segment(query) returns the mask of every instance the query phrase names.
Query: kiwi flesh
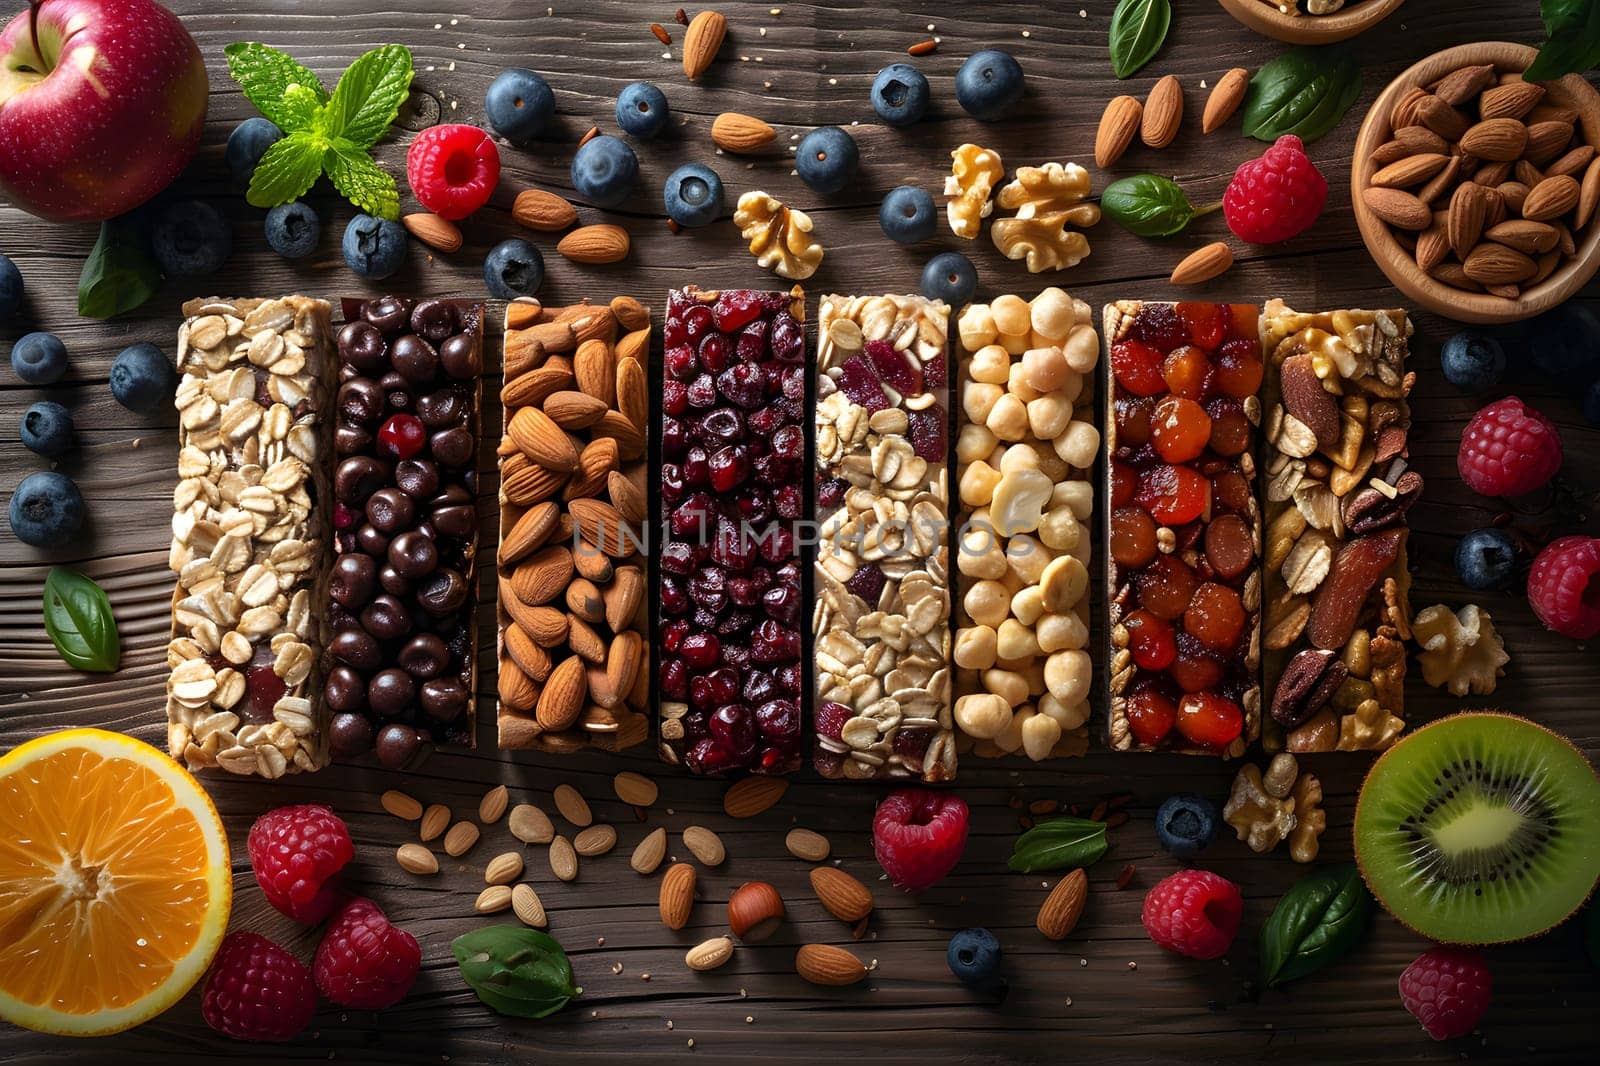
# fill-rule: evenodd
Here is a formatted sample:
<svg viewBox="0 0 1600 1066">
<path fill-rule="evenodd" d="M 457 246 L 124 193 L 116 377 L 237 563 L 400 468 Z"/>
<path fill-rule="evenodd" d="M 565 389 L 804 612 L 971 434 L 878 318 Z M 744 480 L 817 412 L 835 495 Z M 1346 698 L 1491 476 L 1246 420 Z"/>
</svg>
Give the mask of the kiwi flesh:
<svg viewBox="0 0 1600 1066">
<path fill-rule="evenodd" d="M 1545 932 L 1581 908 L 1600 878 L 1600 779 L 1582 753 L 1564 738 L 1524 718 L 1491 712 L 1472 712 L 1441 719 L 1403 738 L 1374 763 L 1359 793 L 1354 828 L 1355 856 L 1368 887 L 1398 921 L 1420 934 L 1445 943 L 1486 944 L 1525 939 Z"/>
</svg>

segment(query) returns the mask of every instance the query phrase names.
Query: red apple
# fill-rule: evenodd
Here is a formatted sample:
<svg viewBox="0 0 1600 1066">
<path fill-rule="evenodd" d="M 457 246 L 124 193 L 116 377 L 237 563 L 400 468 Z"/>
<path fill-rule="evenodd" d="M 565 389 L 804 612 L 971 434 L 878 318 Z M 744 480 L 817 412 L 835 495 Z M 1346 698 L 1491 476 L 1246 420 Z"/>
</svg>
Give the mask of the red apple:
<svg viewBox="0 0 1600 1066">
<path fill-rule="evenodd" d="M 101 220 L 120 215 L 151 198 L 174 180 L 190 160 L 200 139 L 207 107 L 208 79 L 198 46 L 174 14 L 151 0 L 33 0 L 31 9 L 16 15 L 0 35 L 0 193 L 34 215 L 56 220 Z"/>
</svg>

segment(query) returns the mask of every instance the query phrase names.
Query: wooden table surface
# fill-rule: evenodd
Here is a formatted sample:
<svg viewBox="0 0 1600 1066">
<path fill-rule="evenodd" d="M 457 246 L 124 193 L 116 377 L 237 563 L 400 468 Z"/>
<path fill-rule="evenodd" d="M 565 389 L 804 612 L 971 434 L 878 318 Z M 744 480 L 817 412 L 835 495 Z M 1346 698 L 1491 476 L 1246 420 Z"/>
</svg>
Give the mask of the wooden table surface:
<svg viewBox="0 0 1600 1066">
<path fill-rule="evenodd" d="M 441 752 L 410 776 L 354 765 L 274 783 L 207 777 L 234 844 L 235 928 L 256 928 L 309 958 L 316 941 L 263 904 L 241 847 L 252 818 L 278 803 L 329 802 L 348 820 L 358 847 L 350 878 L 421 940 L 425 972 L 404 1004 L 379 1014 L 324 1008 L 304 1037 L 285 1047 L 234 1044 L 204 1027 L 194 994 L 160 1019 L 119 1037 L 77 1044 L 0 1027 L 0 1059 L 8 1062 L 253 1060 L 415 1063 L 668 1059 L 1000 1062 L 1085 1056 L 1092 1061 L 1578 1059 L 1594 1044 L 1599 987 L 1571 925 L 1531 943 L 1490 949 L 1496 999 L 1478 1037 L 1434 1045 L 1398 1004 L 1396 976 L 1426 945 L 1384 915 L 1353 957 L 1278 992 L 1253 988 L 1254 934 L 1279 895 L 1305 871 L 1281 853 L 1258 857 L 1230 838 L 1213 845 L 1202 863 L 1241 883 L 1247 900 L 1243 932 L 1224 962 L 1191 962 L 1163 952 L 1147 940 L 1137 918 L 1144 891 L 1179 865 L 1154 843 L 1153 807 L 1177 789 L 1224 797 L 1233 771 L 1203 758 L 1099 754 L 1053 765 L 964 763 L 957 789 L 973 808 L 971 843 L 953 876 L 915 900 L 876 880 L 868 827 L 878 790 L 799 775 L 777 809 L 737 824 L 720 813 L 722 786 L 661 767 L 651 750 L 561 757 L 495 752 L 492 677 L 482 679 L 478 750 Z M 1211 2 L 1185 0 L 1158 59 L 1125 84 L 1112 78 L 1105 50 L 1112 1 L 968 3 L 722 3 L 731 37 L 708 77 L 691 86 L 646 27 L 658 19 L 682 39 L 670 3 L 546 1 L 172 0 L 202 47 L 214 88 L 204 146 L 179 187 L 215 202 L 235 222 L 236 254 L 216 287 L 241 296 L 297 291 L 330 297 L 370 291 L 341 264 L 337 240 L 350 211 L 323 186 L 311 198 L 329 223 L 316 256 L 292 267 L 265 248 L 258 213 L 229 188 L 221 152 L 230 128 L 253 111 L 226 75 L 223 46 L 247 38 L 286 49 L 330 81 L 365 48 L 394 40 L 416 53 L 417 120 L 481 121 L 483 92 L 498 69 L 514 63 L 543 71 L 556 91 L 560 121 L 549 143 L 502 153 L 505 174 L 492 206 L 467 223 L 467 247 L 449 258 L 420 254 L 384 290 L 482 297 L 481 256 L 515 229 L 508 205 L 524 186 L 570 192 L 567 162 L 589 125 L 612 129 L 615 93 L 636 78 L 659 83 L 677 118 L 664 140 L 642 146 L 640 189 L 619 212 L 579 211 L 585 221 L 617 221 L 632 231 L 633 255 L 618 267 L 580 268 L 561 260 L 545 236 L 547 303 L 631 292 L 660 307 L 669 286 L 767 285 L 729 222 L 675 237 L 665 227 L 658 192 L 665 175 L 685 160 L 712 162 L 731 195 L 763 187 L 811 212 L 828 255 L 809 293 L 911 291 L 932 251 L 958 247 L 977 258 L 984 296 L 1060 284 L 1097 305 L 1120 296 L 1174 297 L 1164 278 L 1183 253 L 1228 233 L 1217 215 L 1170 241 L 1144 242 L 1105 222 L 1090 233 L 1093 256 L 1070 272 L 1038 278 L 999 258 L 988 239 L 900 248 L 879 235 L 875 209 L 888 188 L 907 182 L 938 192 L 952 147 L 970 139 L 1000 150 L 1008 165 L 1091 159 L 1095 126 L 1107 99 L 1178 74 L 1191 116 L 1175 145 L 1160 153 L 1135 146 L 1112 176 L 1151 170 L 1175 175 L 1197 204 L 1218 198 L 1235 167 L 1264 148 L 1230 127 L 1202 138 L 1203 88 L 1234 64 L 1256 69 L 1285 47 L 1246 31 Z M 73 545 L 41 552 L 0 536 L 0 749 L 64 726 L 102 725 L 160 743 L 171 576 L 165 566 L 175 450 L 174 417 L 137 418 L 111 402 L 105 381 L 115 353 L 136 340 L 172 345 L 186 291 L 170 284 L 141 312 L 107 324 L 77 319 L 73 289 L 93 228 L 45 225 L 0 207 L 0 247 L 26 274 L 30 305 L 6 340 L 31 327 L 59 332 L 72 352 L 68 380 L 40 391 L 0 373 L 0 500 L 43 461 L 15 443 L 21 410 L 48 394 L 73 408 L 81 445 L 57 465 L 82 485 L 91 526 Z M 448 943 L 485 920 L 471 915 L 485 860 L 515 843 L 502 822 L 470 853 L 425 882 L 399 872 L 392 853 L 414 828 L 382 813 L 377 795 L 392 786 L 466 813 L 494 782 L 549 810 L 554 785 L 574 783 L 620 831 L 619 848 L 564 886 L 534 848 L 527 864 L 585 993 L 557 1018 L 529 1023 L 491 1015 L 460 982 Z M 1413 514 L 1414 604 L 1482 602 L 1494 615 L 1513 660 L 1495 696 L 1459 701 L 1424 686 L 1414 668 L 1407 698 L 1414 721 L 1485 704 L 1526 713 L 1600 754 L 1600 656 L 1540 629 L 1521 595 L 1471 596 L 1453 577 L 1454 540 L 1498 510 L 1459 485 L 1452 461 L 1461 426 L 1477 404 L 1443 382 L 1436 353 L 1451 324 L 1418 314 L 1413 458 L 1429 485 Z M 1326 211 L 1310 232 L 1285 245 L 1252 249 L 1207 295 L 1256 302 L 1278 295 L 1304 309 L 1398 303 L 1363 249 L 1349 210 L 1350 149 L 1365 107 L 1399 69 L 1439 48 L 1482 39 L 1541 40 L 1534 0 L 1414 0 L 1354 45 L 1365 67 L 1361 100 L 1310 152 L 1332 187 Z M 1137 797 L 1108 857 L 1092 871 L 1089 910 L 1074 936 L 1057 945 L 1036 934 L 1032 919 L 1053 879 L 1004 871 L 1018 824 L 1013 797 L 1086 804 L 1124 790 Z M 121 670 L 113 676 L 77 675 L 58 661 L 40 624 L 40 585 L 51 563 L 78 565 L 108 588 L 125 643 Z M 817 123 L 846 125 L 861 145 L 862 172 L 847 192 L 821 198 L 800 185 L 783 150 L 752 161 L 712 155 L 710 120 L 725 109 L 755 114 L 778 127 L 780 150 Z M 719 830 L 731 857 L 703 877 L 692 926 L 671 934 L 656 919 L 656 883 L 629 870 L 626 855 L 652 826 Z M 789 924 L 712 975 L 691 974 L 681 963 L 686 946 L 723 930 L 726 894 L 750 878 L 773 881 L 790 901 Z M 795 823 L 827 833 L 844 868 L 873 884 L 879 906 L 861 944 L 811 898 L 804 864 L 786 855 L 782 835 Z M 958 111 L 951 79 L 964 56 L 989 45 L 1012 50 L 1027 71 L 1028 94 L 1015 119 L 984 127 Z M 867 100 L 872 75 L 934 29 L 942 44 L 919 64 L 934 82 L 934 115 L 906 132 L 879 125 Z M 991 927 L 1005 944 L 1012 990 L 1002 1004 L 960 988 L 943 964 L 947 937 L 969 924 Z M 1348 861 L 1355 793 L 1370 756 L 1335 754 L 1307 758 L 1328 793 L 1322 862 Z M 1562 426 L 1572 481 L 1600 488 L 1599 436 L 1559 386 L 1538 379 L 1514 386 Z M 862 986 L 820 991 L 793 976 L 794 946 L 815 939 L 854 946 L 877 967 Z M 644 824 L 612 796 L 610 776 L 625 767 L 655 776 L 663 796 Z M 495 530 L 493 478 L 484 479 L 484 536 Z M 401 171 L 404 136 L 385 142 L 380 159 Z M 492 650 L 492 604 L 484 604 L 484 649 Z M 1128 863 L 1138 870 L 1125 891 L 1114 880 Z"/>
</svg>

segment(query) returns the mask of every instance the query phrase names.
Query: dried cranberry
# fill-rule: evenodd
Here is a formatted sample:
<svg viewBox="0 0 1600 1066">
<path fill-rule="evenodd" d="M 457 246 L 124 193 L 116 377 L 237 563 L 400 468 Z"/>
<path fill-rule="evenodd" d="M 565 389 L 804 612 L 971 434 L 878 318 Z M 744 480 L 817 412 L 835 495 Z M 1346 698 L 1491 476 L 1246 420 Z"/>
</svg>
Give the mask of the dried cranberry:
<svg viewBox="0 0 1600 1066">
<path fill-rule="evenodd" d="M 1182 561 L 1171 555 L 1159 555 L 1138 575 L 1137 582 L 1139 604 L 1157 616 L 1170 621 L 1181 617 L 1188 606 L 1199 583 L 1192 569 Z"/>
<path fill-rule="evenodd" d="M 769 436 L 786 423 L 786 415 L 776 407 L 768 406 L 755 409 L 746 415 L 746 423 L 751 433 L 763 436 Z"/>
<path fill-rule="evenodd" d="M 697 343 L 699 339 L 711 330 L 714 324 L 712 310 L 706 306 L 697 304 L 683 313 L 682 318 L 685 340 L 691 343 Z"/>
<path fill-rule="evenodd" d="M 699 426 L 703 435 L 724 444 L 738 443 L 744 439 L 745 433 L 744 419 L 738 411 L 727 407 L 720 407 L 709 412 L 700 419 Z"/>
<path fill-rule="evenodd" d="M 1127 463 L 1113 461 L 1111 465 L 1110 477 L 1111 485 L 1111 506 L 1120 507 L 1132 500 L 1138 485 L 1138 474 Z"/>
<path fill-rule="evenodd" d="M 385 421 L 377 433 L 377 446 L 380 454 L 402 460 L 411 459 L 422 450 L 426 439 L 426 430 L 420 419 L 410 414 L 395 414 Z"/>
<path fill-rule="evenodd" d="M 777 564 L 794 556 L 796 549 L 795 539 L 792 530 L 778 525 L 766 530 L 759 538 L 758 547 L 761 557 L 770 563 Z"/>
<path fill-rule="evenodd" d="M 689 595 L 695 604 L 713 612 L 720 612 L 726 605 L 725 572 L 717 567 L 704 567 L 691 577 L 689 583 Z"/>
<path fill-rule="evenodd" d="M 724 667 L 693 677 L 690 683 L 690 702 L 696 709 L 711 710 L 733 701 L 738 694 L 739 685 L 737 672 L 730 668 Z"/>
<path fill-rule="evenodd" d="M 797 402 L 803 402 L 806 395 L 808 377 L 803 367 L 795 367 L 791 366 L 782 371 L 781 388 L 782 394 L 786 399 Z"/>
<path fill-rule="evenodd" d="M 664 363 L 667 374 L 672 378 L 682 382 L 687 381 L 695 377 L 699 371 L 694 350 L 685 344 L 667 348 L 664 357 Z"/>
<path fill-rule="evenodd" d="M 770 617 L 787 625 L 793 625 L 798 621 L 800 610 L 800 596 L 798 590 L 789 585 L 780 585 L 767 589 L 761 598 L 762 606 Z"/>
<path fill-rule="evenodd" d="M 781 688 L 792 696 L 797 697 L 800 692 L 803 679 L 803 668 L 797 661 L 778 667 L 774 672 L 775 679 Z M 798 584 L 792 586 L 798 596 Z"/>
<path fill-rule="evenodd" d="M 716 387 L 725 399 L 746 409 L 753 409 L 762 405 L 767 395 L 765 376 L 758 365 L 742 363 L 727 368 L 716 376 Z"/>
<path fill-rule="evenodd" d="M 708 737 L 697 741 L 685 754 L 685 761 L 691 771 L 705 775 L 724 773 L 739 766 L 740 762 L 736 753 Z"/>
<path fill-rule="evenodd" d="M 923 388 L 921 372 L 911 365 L 906 356 L 886 340 L 873 340 L 866 343 L 864 352 L 881 381 L 895 390 L 903 397 L 920 394 Z"/>
<path fill-rule="evenodd" d="M 825 778 L 836 778 L 842 775 L 844 763 L 846 758 L 844 754 L 833 752 L 819 745 L 813 749 L 813 767 L 819 775 Z"/>
<path fill-rule="evenodd" d="M 803 514 L 803 493 L 798 485 L 787 485 L 779 488 L 774 497 L 774 505 L 779 517 L 791 521 L 801 518 Z"/>
<path fill-rule="evenodd" d="M 271 722 L 274 717 L 274 708 L 286 691 L 286 684 L 274 671 L 274 656 L 269 647 L 263 644 L 256 647 L 251 661 L 245 672 L 251 720 L 259 722 Z"/>
<path fill-rule="evenodd" d="M 860 356 L 853 356 L 842 364 L 837 382 L 840 389 L 852 403 L 874 412 L 890 406 L 887 396 L 866 360 Z"/>
<path fill-rule="evenodd" d="M 800 363 L 804 362 L 803 327 L 788 311 L 781 311 L 774 316 L 770 330 L 770 346 L 774 357 L 788 363 Z"/>
<path fill-rule="evenodd" d="M 710 456 L 708 468 L 710 483 L 713 489 L 720 493 L 729 492 L 745 481 L 751 471 L 748 454 L 743 446 L 729 446 L 718 450 Z"/>
<path fill-rule="evenodd" d="M 760 362 L 768 350 L 767 340 L 768 326 L 766 322 L 758 320 L 750 323 L 740 331 L 735 345 L 736 355 L 740 361 L 749 363 Z"/>
<path fill-rule="evenodd" d="M 689 678 L 689 670 L 683 661 L 678 659 L 664 660 L 658 673 L 658 682 L 663 696 L 671 699 L 682 700 L 688 696 Z"/>
<path fill-rule="evenodd" d="M 730 666 L 742 671 L 749 667 L 751 659 L 750 651 L 747 645 L 724 642 L 722 655 L 725 663 Z"/>
<path fill-rule="evenodd" d="M 1236 648 L 1243 634 L 1247 618 L 1239 592 L 1224 585 L 1208 582 L 1200 585 L 1184 615 L 1184 629 L 1215 652 L 1227 653 Z"/>
<path fill-rule="evenodd" d="M 745 708 L 737 704 L 730 703 L 719 707 L 712 713 L 708 721 L 708 733 L 720 745 L 736 752 L 744 752 L 753 748 L 756 740 L 756 727 L 751 715 Z"/>
<path fill-rule="evenodd" d="M 699 632 L 690 634 L 684 638 L 679 647 L 679 654 L 684 662 L 697 669 L 709 669 L 716 665 L 720 656 L 720 642 L 717 636 L 711 633 Z"/>
<path fill-rule="evenodd" d="M 902 757 L 908 767 L 912 769 L 920 769 L 934 734 L 933 730 L 922 728 L 902 728 L 897 731 L 892 745 L 895 752 Z"/>
<path fill-rule="evenodd" d="M 760 704 L 779 696 L 779 689 L 772 675 L 766 671 L 751 670 L 747 674 L 739 696 L 749 704 Z"/>
<path fill-rule="evenodd" d="M 728 333 L 735 332 L 754 320 L 760 315 L 762 308 L 761 295 L 758 291 L 731 289 L 720 292 L 712 311 L 717 328 Z"/>
<path fill-rule="evenodd" d="M 701 373 L 689 383 L 687 390 L 687 400 L 691 407 L 703 409 L 715 406 L 718 401 L 718 393 L 716 381 L 710 373 Z"/>
<path fill-rule="evenodd" d="M 661 555 L 661 565 L 663 570 L 673 574 L 686 575 L 692 572 L 696 563 L 692 546 L 679 540 L 665 545 Z"/>
<path fill-rule="evenodd" d="M 1195 400 L 1176 395 L 1170 395 L 1158 401 L 1151 415 L 1152 444 L 1167 463 L 1186 463 L 1199 457 L 1206 447 L 1211 435 L 1211 421 L 1205 410 Z"/>
<path fill-rule="evenodd" d="M 684 423 L 676 418 L 668 416 L 662 419 L 662 450 L 664 458 L 675 460 L 682 457 L 689 445 L 689 434 Z"/>
<path fill-rule="evenodd" d="M 755 723 L 763 739 L 770 743 L 779 743 L 798 737 L 800 730 L 800 712 L 798 706 L 792 701 L 784 699 L 776 699 L 764 703 L 757 707 L 755 713 Z"/>
<path fill-rule="evenodd" d="M 760 662 L 776 663 L 796 659 L 800 652 L 799 632 L 770 619 L 760 623 L 753 632 L 751 650 L 753 660 Z"/>
<path fill-rule="evenodd" d="M 936 404 L 927 410 L 909 412 L 909 437 L 915 454 L 930 463 L 944 463 L 947 458 L 946 414 L 942 406 Z"/>
<path fill-rule="evenodd" d="M 661 632 L 661 642 L 663 650 L 670 654 L 677 652 L 682 640 L 690 631 L 688 624 L 679 619 L 663 626 Z"/>
<path fill-rule="evenodd" d="M 804 432 L 797 426 L 785 426 L 777 431 L 771 438 L 771 447 L 773 455 L 783 459 L 798 461 L 803 460 L 805 445 Z"/>
<path fill-rule="evenodd" d="M 1113 559 L 1120 565 L 1140 569 L 1154 559 L 1158 552 L 1157 525 L 1147 512 L 1138 507 L 1119 507 L 1111 514 L 1110 531 L 1110 548 Z"/>
<path fill-rule="evenodd" d="M 683 414 L 688 406 L 687 387 L 683 381 L 669 379 L 663 382 L 663 408 L 666 414 L 676 416 Z"/>
<path fill-rule="evenodd" d="M 1233 339 L 1221 343 L 1215 361 L 1215 382 L 1218 389 L 1227 396 L 1242 400 L 1257 393 L 1264 376 L 1264 366 L 1259 354 L 1258 342 L 1253 339 Z"/>
<path fill-rule="evenodd" d="M 886 576 L 880 567 L 874 563 L 868 563 L 858 568 L 845 584 L 847 589 L 864 600 L 871 609 L 875 609 L 880 595 L 886 583 Z"/>
<path fill-rule="evenodd" d="M 1133 331 L 1142 341 L 1167 352 L 1189 341 L 1188 328 L 1173 305 L 1157 303 L 1147 303 L 1142 306 L 1135 316 Z"/>
<path fill-rule="evenodd" d="M 681 468 L 685 486 L 700 487 L 708 485 L 710 480 L 707 451 L 702 446 L 694 445 L 689 448 L 684 456 Z"/>
<path fill-rule="evenodd" d="M 850 488 L 849 482 L 841 478 L 834 478 L 820 482 L 817 488 L 817 504 L 820 509 L 832 509 L 840 506 L 843 502 L 845 494 Z"/>
</svg>

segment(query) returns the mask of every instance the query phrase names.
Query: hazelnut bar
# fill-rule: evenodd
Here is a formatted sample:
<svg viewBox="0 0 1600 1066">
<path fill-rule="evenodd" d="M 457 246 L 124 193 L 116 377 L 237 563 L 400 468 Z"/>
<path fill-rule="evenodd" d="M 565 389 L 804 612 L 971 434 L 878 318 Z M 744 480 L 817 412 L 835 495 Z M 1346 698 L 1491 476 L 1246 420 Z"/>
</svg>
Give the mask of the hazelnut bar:
<svg viewBox="0 0 1600 1066">
<path fill-rule="evenodd" d="M 1267 360 L 1263 398 L 1265 425 L 1264 671 L 1268 696 L 1267 746 L 1301 752 L 1386 749 L 1403 729 L 1404 641 L 1410 638 L 1406 545 L 1408 511 L 1423 492 L 1423 478 L 1408 466 L 1409 393 L 1416 377 L 1404 369 L 1412 326 L 1404 310 L 1344 310 L 1312 314 L 1295 312 L 1276 299 L 1265 306 L 1262 329 Z"/>
<path fill-rule="evenodd" d="M 386 296 L 365 301 L 345 300 L 345 322 L 337 336 L 340 381 L 336 405 L 334 496 L 335 558 L 327 608 L 333 635 L 328 644 L 324 696 L 332 713 L 331 746 L 335 758 L 352 759 L 372 751 L 386 768 L 406 767 L 435 743 L 473 744 L 476 670 L 477 463 L 484 307 L 474 302 Z"/>
<path fill-rule="evenodd" d="M 661 757 L 698 774 L 793 772 L 801 761 L 801 566 L 794 524 L 804 517 L 806 375 L 803 291 L 703 290 L 692 287 L 669 292 L 664 331 L 660 489 L 664 543 L 659 554 L 658 677 Z"/>
<path fill-rule="evenodd" d="M 329 760 L 329 727 L 320 693 L 320 660 L 326 640 L 323 607 L 329 522 L 324 419 L 332 382 L 330 307 L 323 301 L 294 296 L 278 299 L 209 299 L 188 301 L 178 336 L 179 481 L 176 489 L 169 566 L 179 575 L 173 601 L 167 698 L 169 752 L 192 769 L 211 767 L 269 778 L 322 768 Z"/>
<path fill-rule="evenodd" d="M 951 705 L 948 458 L 948 305 L 918 296 L 833 297 L 823 297 L 819 309 L 818 401 L 815 413 L 818 541 L 814 570 L 817 601 L 814 609 L 816 712 L 815 769 L 825 777 L 859 780 L 915 778 L 930 782 L 953 780 L 957 764 Z"/>
<path fill-rule="evenodd" d="M 1011 294 L 967 307 L 958 318 L 960 401 L 957 443 L 960 548 L 956 555 L 959 597 L 953 658 L 957 696 L 954 713 L 960 751 L 988 758 L 1024 751 L 1031 760 L 1082 755 L 1087 750 L 1092 673 L 1089 649 L 1092 477 L 1101 439 L 1094 412 L 1094 375 L 1101 349 L 1090 305 L 1052 286 L 1029 302 Z"/>
<path fill-rule="evenodd" d="M 648 511 L 646 444 L 649 410 L 646 364 L 651 331 L 648 307 L 625 295 L 606 303 L 546 309 L 529 299 L 507 305 L 505 334 L 504 435 L 500 451 L 500 537 L 498 555 L 498 741 L 501 748 L 570 752 L 591 746 L 615 751 L 642 743 L 649 735 L 649 681 L 644 537 Z"/>
<path fill-rule="evenodd" d="M 1104 310 L 1110 402 L 1107 407 L 1110 680 L 1107 737 L 1113 750 L 1158 749 L 1238 757 L 1260 733 L 1259 635 L 1261 606 L 1260 513 L 1255 491 L 1254 445 L 1260 420 L 1259 388 L 1264 374 L 1256 306 L 1241 304 L 1124 302 L 1109 304 Z"/>
</svg>

